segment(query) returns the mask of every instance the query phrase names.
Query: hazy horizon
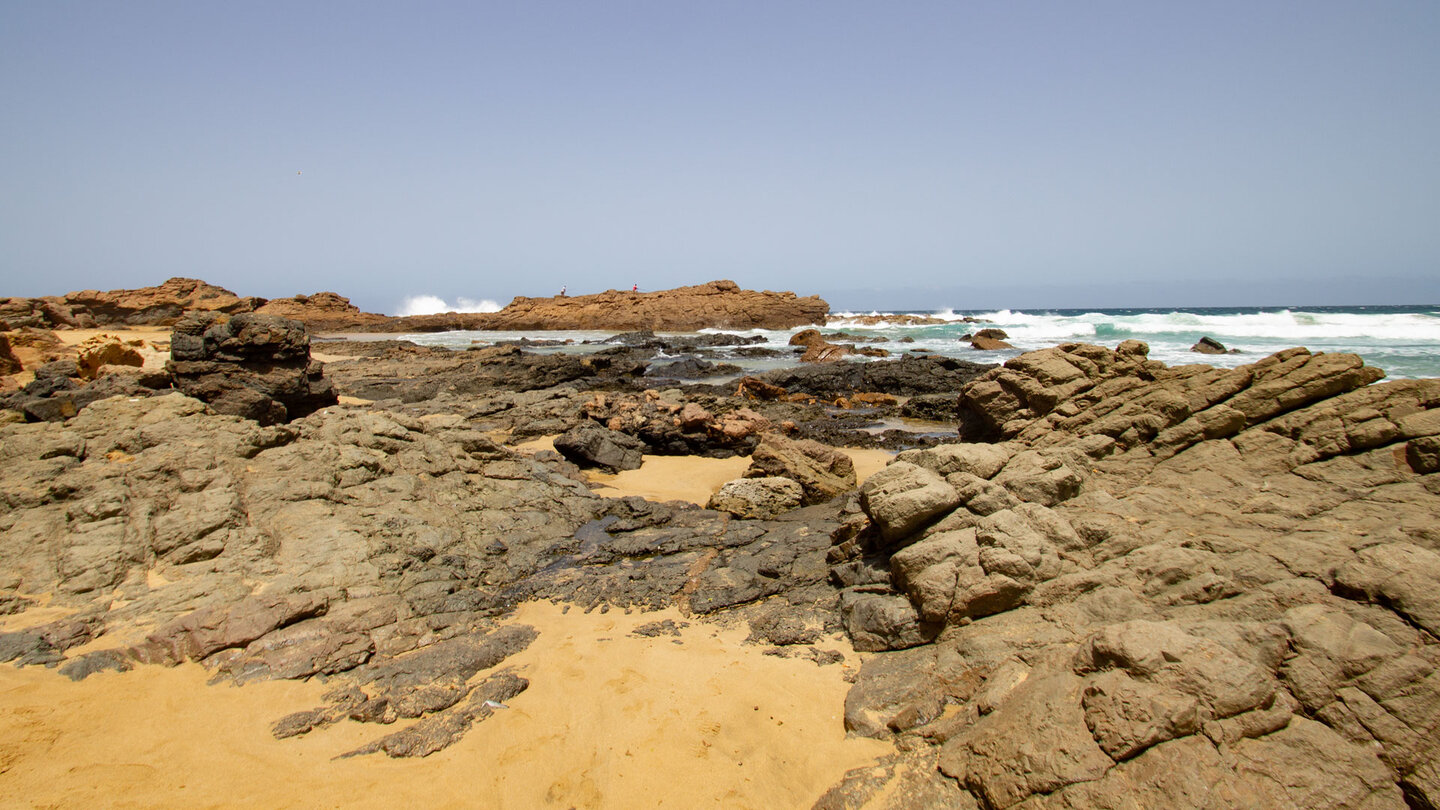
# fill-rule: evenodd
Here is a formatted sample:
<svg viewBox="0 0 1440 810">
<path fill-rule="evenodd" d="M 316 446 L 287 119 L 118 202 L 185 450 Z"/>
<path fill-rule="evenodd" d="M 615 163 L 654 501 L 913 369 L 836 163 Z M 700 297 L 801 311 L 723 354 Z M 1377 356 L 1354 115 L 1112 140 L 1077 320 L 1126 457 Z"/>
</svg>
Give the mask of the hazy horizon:
<svg viewBox="0 0 1440 810">
<path fill-rule="evenodd" d="M 151 286 L 182 275 L 267 299 L 334 290 L 367 311 L 394 313 L 412 296 L 504 304 L 515 296 L 665 288 L 730 278 L 745 287 L 821 295 L 836 308 L 925 309 L 1338 305 L 1440 303 L 1440 5 L 1405 2 L 982 4 L 922 1 L 883 9 L 864 3 L 594 4 L 570 2 L 216 4 L 67 2 L 6 4 L 0 12 L 0 188 L 0 296 Z"/>
</svg>

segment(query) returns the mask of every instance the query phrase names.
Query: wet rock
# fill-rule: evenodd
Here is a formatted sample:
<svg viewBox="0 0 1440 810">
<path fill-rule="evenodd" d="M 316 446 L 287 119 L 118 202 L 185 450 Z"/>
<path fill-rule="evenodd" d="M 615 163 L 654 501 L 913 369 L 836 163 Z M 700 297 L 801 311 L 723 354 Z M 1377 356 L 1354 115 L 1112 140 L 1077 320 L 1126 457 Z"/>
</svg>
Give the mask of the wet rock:
<svg viewBox="0 0 1440 810">
<path fill-rule="evenodd" d="M 831 399 L 861 391 L 877 391 L 899 396 L 950 393 L 958 391 L 967 383 L 995 367 L 991 365 L 974 363 L 941 357 L 907 357 L 897 359 L 860 363 L 829 363 L 768 371 L 754 376 L 759 381 L 796 393 Z"/>
<path fill-rule="evenodd" d="M 1003 330 L 992 328 L 982 329 L 970 336 L 969 340 L 974 350 L 989 351 L 1009 349 L 1015 348 L 1007 342 L 1008 336 Z"/>
<path fill-rule="evenodd" d="M 1223 344 L 1216 340 L 1205 335 L 1191 347 L 1190 351 L 1205 354 L 1224 354 L 1228 352 L 1227 348 Z"/>
</svg>

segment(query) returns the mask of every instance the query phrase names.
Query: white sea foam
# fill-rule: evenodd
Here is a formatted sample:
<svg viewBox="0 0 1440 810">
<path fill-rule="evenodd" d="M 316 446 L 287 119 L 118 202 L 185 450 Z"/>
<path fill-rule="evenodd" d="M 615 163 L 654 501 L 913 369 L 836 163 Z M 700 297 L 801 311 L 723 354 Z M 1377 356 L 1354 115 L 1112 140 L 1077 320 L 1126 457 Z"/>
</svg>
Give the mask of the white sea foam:
<svg viewBox="0 0 1440 810">
<path fill-rule="evenodd" d="M 431 295 L 408 296 L 403 302 L 395 315 L 404 316 L 440 314 L 449 312 L 470 313 L 499 312 L 502 306 L 493 300 L 484 299 L 480 300 L 458 297 L 455 304 L 450 304 L 440 297 Z"/>
</svg>

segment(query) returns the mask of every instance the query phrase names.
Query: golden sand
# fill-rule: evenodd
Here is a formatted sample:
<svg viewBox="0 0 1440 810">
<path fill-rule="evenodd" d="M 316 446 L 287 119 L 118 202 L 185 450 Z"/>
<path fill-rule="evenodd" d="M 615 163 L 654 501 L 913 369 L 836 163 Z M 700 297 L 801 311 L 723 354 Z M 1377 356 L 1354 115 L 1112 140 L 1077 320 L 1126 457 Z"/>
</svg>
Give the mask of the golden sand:
<svg viewBox="0 0 1440 810">
<path fill-rule="evenodd" d="M 666 456 L 644 455 L 640 469 L 609 473 L 591 470 L 586 472 L 587 480 L 596 485 L 596 493 L 608 497 L 622 497 L 636 495 L 655 501 L 680 500 L 703 506 L 723 484 L 741 477 L 750 464 L 749 457 L 714 459 L 696 456 Z M 877 471 L 884 468 L 895 456 L 885 450 L 837 448 L 851 456 L 860 483 Z M 554 449 L 552 436 L 533 440 L 517 445 L 515 449 L 528 453 Z"/>
<path fill-rule="evenodd" d="M 683 621 L 677 612 L 588 614 L 545 603 L 529 603 L 513 619 L 539 629 L 537 642 L 505 663 L 531 679 L 531 687 L 451 747 L 423 759 L 393 760 L 379 754 L 339 761 L 333 757 L 398 728 L 346 722 L 295 739 L 274 740 L 270 723 L 289 712 L 315 707 L 328 686 L 312 681 L 206 686 L 207 672 L 197 664 L 100 673 L 74 684 L 50 669 L 0 666 L 0 806 L 75 808 L 207 807 L 466 808 L 807 807 L 847 771 L 891 750 L 887 742 L 845 737 L 841 716 L 845 692 L 844 667 L 762 655 L 761 648 L 741 644 L 747 630 L 693 622 L 677 637 L 645 638 L 629 634 L 637 625 L 665 618 Z M 846 652 L 852 667 L 857 661 L 843 640 L 821 645 Z"/>
</svg>

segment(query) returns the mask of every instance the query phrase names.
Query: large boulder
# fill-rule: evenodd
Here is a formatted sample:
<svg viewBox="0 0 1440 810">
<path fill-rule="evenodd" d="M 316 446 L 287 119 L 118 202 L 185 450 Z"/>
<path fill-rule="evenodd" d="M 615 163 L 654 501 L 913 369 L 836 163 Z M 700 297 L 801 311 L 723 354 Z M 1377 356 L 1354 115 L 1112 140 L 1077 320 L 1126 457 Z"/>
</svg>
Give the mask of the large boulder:
<svg viewBox="0 0 1440 810">
<path fill-rule="evenodd" d="M 800 484 L 788 478 L 780 477 L 758 477 L 739 479 L 725 483 L 709 500 L 707 508 L 725 512 L 744 518 L 768 519 L 800 507 L 803 499 L 803 491 Z"/>
<path fill-rule="evenodd" d="M 599 467 L 614 472 L 637 469 L 642 465 L 645 446 L 642 441 L 632 436 L 594 424 L 586 423 L 554 439 L 555 449 L 568 460 L 583 467 Z"/>
<path fill-rule="evenodd" d="M 907 462 L 897 461 L 868 478 L 860 490 L 861 504 L 867 514 L 878 526 L 883 538 L 893 541 L 909 536 L 937 517 L 955 508 L 961 501 L 956 489 L 934 472 Z"/>
<path fill-rule="evenodd" d="M 144 365 L 144 358 L 133 347 L 125 345 L 117 335 L 100 334 L 83 341 L 77 348 L 77 368 L 79 376 L 86 379 L 93 379 L 99 376 L 100 368 L 106 365 L 118 365 L 139 367 Z"/>
<path fill-rule="evenodd" d="M 210 311 L 186 315 L 173 328 L 169 369 L 177 389 L 209 404 L 218 412 L 242 416 L 266 425 L 297 419 L 338 402 L 333 386 L 323 376 L 323 363 L 311 360 L 309 337 L 305 325 L 293 320 L 245 313 L 227 319 Z"/>
<path fill-rule="evenodd" d="M 783 477 L 797 482 L 803 489 L 803 503 L 808 504 L 821 503 L 856 488 L 857 479 L 853 462 L 846 453 L 812 440 L 793 439 L 771 432 L 762 435 L 760 442 L 751 455 L 751 465 L 744 474 L 746 478 Z"/>
</svg>

